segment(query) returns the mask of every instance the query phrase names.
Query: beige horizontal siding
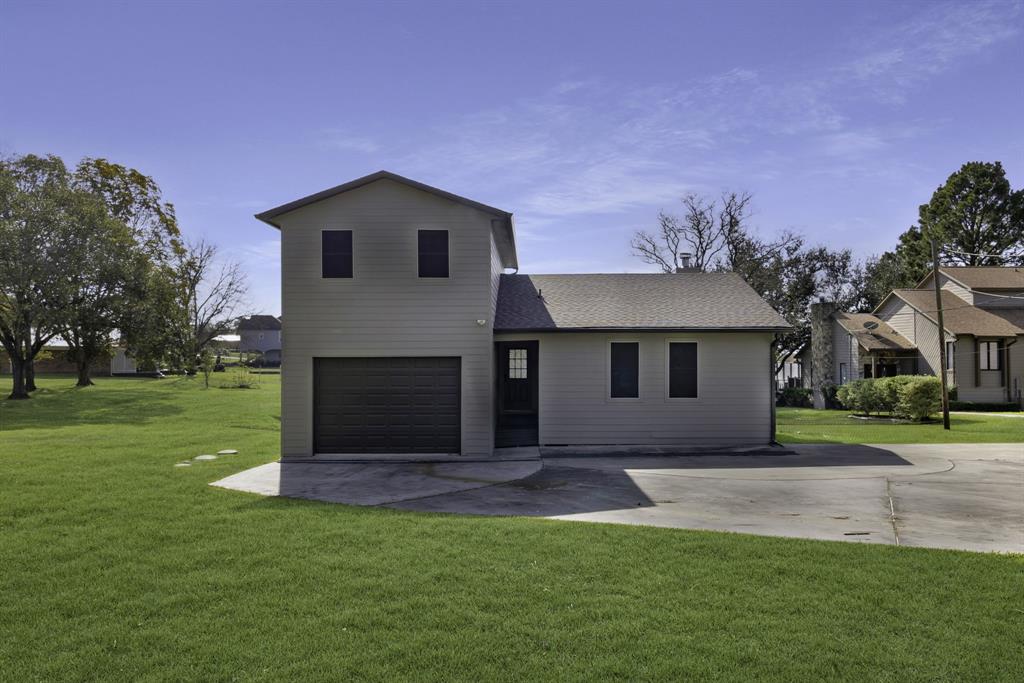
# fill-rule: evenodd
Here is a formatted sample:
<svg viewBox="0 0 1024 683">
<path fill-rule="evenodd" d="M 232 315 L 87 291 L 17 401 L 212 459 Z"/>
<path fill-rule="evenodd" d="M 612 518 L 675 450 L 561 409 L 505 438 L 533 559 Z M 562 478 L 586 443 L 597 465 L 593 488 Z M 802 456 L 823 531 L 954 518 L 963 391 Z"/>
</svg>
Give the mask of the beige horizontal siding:
<svg viewBox="0 0 1024 683">
<path fill-rule="evenodd" d="M 462 454 L 487 455 L 493 450 L 492 422 L 491 269 L 492 257 L 491 216 L 395 182 L 383 180 L 296 210 L 282 217 L 282 317 L 283 321 L 282 426 L 282 453 L 286 456 L 309 455 L 312 451 L 312 364 L 315 357 L 380 356 L 453 356 L 462 358 Z M 449 231 L 450 279 L 422 279 L 417 276 L 417 229 L 444 229 Z M 353 279 L 322 279 L 321 274 L 321 231 L 325 229 L 349 229 L 353 231 Z M 482 327 L 476 320 L 489 321 Z"/>
<path fill-rule="evenodd" d="M 619 444 L 763 444 L 769 442 L 771 426 L 771 365 L 769 355 L 771 335 L 762 333 L 708 333 L 684 335 L 656 333 L 610 335 L 598 333 L 547 333 L 543 334 L 495 334 L 495 340 L 532 339 L 539 340 L 539 437 L 542 444 L 600 445 Z M 640 342 L 640 399 L 608 399 L 608 345 L 611 340 L 635 340 Z M 698 399 L 667 399 L 666 341 L 698 341 L 699 393 Z"/>
</svg>

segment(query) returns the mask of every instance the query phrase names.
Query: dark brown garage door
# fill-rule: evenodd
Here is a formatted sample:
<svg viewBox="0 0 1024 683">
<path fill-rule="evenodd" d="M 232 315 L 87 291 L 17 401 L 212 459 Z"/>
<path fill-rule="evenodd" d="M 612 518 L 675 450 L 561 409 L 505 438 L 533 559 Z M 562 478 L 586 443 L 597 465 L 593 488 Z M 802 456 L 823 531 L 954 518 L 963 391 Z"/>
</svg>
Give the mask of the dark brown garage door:
<svg viewBox="0 0 1024 683">
<path fill-rule="evenodd" d="M 396 358 L 319 358 L 314 360 L 314 422 L 315 450 L 319 453 L 458 453 L 460 449 L 460 359 L 446 357 Z"/>
</svg>

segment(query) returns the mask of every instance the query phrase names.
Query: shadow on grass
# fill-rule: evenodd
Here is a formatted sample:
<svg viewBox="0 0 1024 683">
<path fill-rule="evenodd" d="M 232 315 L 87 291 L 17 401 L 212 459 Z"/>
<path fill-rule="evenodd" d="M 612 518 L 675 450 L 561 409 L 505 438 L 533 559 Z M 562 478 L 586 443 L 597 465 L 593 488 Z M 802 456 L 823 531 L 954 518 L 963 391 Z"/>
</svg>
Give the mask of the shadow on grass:
<svg viewBox="0 0 1024 683">
<path fill-rule="evenodd" d="M 163 382 L 170 388 L 184 379 L 118 379 L 118 390 L 99 393 L 96 387 L 58 386 L 43 387 L 32 393 L 31 399 L 17 401 L 6 399 L 0 401 L 0 431 L 43 428 L 52 429 L 63 427 L 100 424 L 123 425 L 140 425 L 183 412 L 182 406 L 175 404 L 175 395 L 153 390 L 150 382 Z"/>
</svg>

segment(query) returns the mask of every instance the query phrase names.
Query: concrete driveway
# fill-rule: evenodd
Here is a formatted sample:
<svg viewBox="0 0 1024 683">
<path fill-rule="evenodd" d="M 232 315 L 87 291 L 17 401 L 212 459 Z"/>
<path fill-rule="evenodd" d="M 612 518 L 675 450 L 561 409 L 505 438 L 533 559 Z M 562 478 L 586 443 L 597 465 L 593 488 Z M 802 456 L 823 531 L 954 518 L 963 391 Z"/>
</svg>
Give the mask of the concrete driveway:
<svg viewBox="0 0 1024 683">
<path fill-rule="evenodd" d="M 492 515 L 523 515 L 558 519 L 742 532 L 765 535 L 985 551 L 1024 552 L 1024 444 L 983 444 L 979 445 L 811 445 L 790 447 L 789 454 L 730 455 L 545 457 L 538 460 L 472 463 L 270 463 L 213 483 L 217 486 L 259 493 L 421 511 Z"/>
</svg>

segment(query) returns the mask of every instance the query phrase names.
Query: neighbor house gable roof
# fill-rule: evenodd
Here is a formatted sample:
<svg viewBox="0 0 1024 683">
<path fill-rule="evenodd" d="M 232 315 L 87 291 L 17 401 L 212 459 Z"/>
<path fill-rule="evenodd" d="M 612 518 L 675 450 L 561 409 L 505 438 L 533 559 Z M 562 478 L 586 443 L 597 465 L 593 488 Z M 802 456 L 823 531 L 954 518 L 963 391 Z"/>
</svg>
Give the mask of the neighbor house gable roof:
<svg viewBox="0 0 1024 683">
<path fill-rule="evenodd" d="M 865 313 L 851 313 L 837 312 L 833 314 L 834 320 L 844 329 L 854 336 L 860 346 L 869 351 L 882 350 L 912 350 L 916 348 L 914 344 L 894 330 L 890 325 L 873 314 Z"/>
<path fill-rule="evenodd" d="M 1005 318 L 994 314 L 989 310 L 971 305 L 947 290 L 941 290 L 944 326 L 947 332 L 954 335 L 963 335 L 1003 337 L 1024 334 L 1024 330 Z M 879 304 L 875 311 L 880 310 L 893 296 L 897 297 L 912 307 L 928 319 L 937 324 L 936 303 L 934 289 L 896 289 Z"/>
<path fill-rule="evenodd" d="M 270 315 L 254 315 L 240 319 L 237 326 L 237 330 L 256 330 L 260 331 L 275 330 L 281 330 L 282 326 L 281 322 L 277 317 Z"/>
<path fill-rule="evenodd" d="M 1024 290 L 1024 267 L 1006 266 L 940 266 L 939 271 L 951 280 L 967 289 L 979 291 L 994 290 Z M 930 285 L 932 273 L 928 273 L 917 286 L 917 290 Z"/>
<path fill-rule="evenodd" d="M 303 207 L 367 185 L 380 180 L 390 180 L 471 208 L 493 216 L 499 227 L 497 230 L 492 226 L 503 262 L 503 266 L 509 268 L 518 268 L 512 213 L 457 195 L 385 170 L 382 170 L 281 205 L 255 215 L 256 218 L 277 228 L 281 228 L 279 217 Z"/>
<path fill-rule="evenodd" d="M 735 273 L 685 273 L 681 274 L 627 274 L 501 275 L 494 331 L 599 331 L 603 330 L 782 331 L 790 329 L 789 324 Z"/>
</svg>

